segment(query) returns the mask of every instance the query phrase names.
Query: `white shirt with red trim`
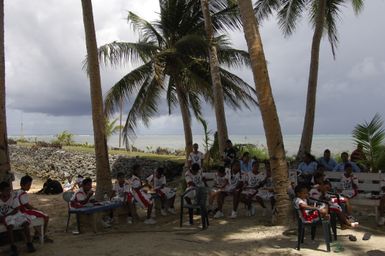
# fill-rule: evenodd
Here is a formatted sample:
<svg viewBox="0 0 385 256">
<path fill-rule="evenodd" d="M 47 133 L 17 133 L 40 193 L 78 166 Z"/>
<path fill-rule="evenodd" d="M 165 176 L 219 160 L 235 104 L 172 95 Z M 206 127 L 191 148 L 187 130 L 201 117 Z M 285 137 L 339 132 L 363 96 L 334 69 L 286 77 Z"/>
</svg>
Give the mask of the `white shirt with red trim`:
<svg viewBox="0 0 385 256">
<path fill-rule="evenodd" d="M 162 188 L 162 187 L 166 185 L 166 178 L 163 174 L 159 179 L 156 175 L 151 174 L 153 175 L 150 175 L 147 179 L 147 180 L 151 185 L 152 183 L 153 188 L 156 189 Z"/>
<path fill-rule="evenodd" d="M 203 178 L 203 174 L 199 170 L 197 174 L 195 174 L 191 173 L 191 171 L 187 171 L 185 175 L 185 179 L 188 187 L 190 187 L 189 183 L 193 182 L 191 183 L 195 184 L 192 186 L 199 187 L 203 187 L 204 185 Z"/>
<path fill-rule="evenodd" d="M 343 174 L 341 178 L 340 183 L 341 189 L 346 190 L 353 190 L 353 184 L 358 185 L 358 178 L 354 175 L 353 174 L 349 177 L 347 177 Z"/>
<path fill-rule="evenodd" d="M 4 200 L 0 199 L 0 216 L 5 216 L 10 213 L 15 209 L 19 208 L 20 204 L 16 194 L 17 193 L 11 192 L 11 194 L 8 200 L 6 201 L 2 201 Z"/>
</svg>

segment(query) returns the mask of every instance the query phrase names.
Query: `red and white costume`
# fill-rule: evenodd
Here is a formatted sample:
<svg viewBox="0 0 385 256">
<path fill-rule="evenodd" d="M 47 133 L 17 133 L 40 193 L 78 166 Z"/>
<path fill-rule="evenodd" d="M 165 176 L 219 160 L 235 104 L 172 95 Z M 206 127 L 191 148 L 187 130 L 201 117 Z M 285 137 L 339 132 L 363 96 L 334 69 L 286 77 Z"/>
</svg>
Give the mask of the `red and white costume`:
<svg viewBox="0 0 385 256">
<path fill-rule="evenodd" d="M 80 208 L 84 207 L 84 205 L 88 202 L 84 203 L 84 202 L 87 198 L 87 194 L 84 191 L 83 187 L 81 187 L 78 191 L 77 190 L 71 199 L 70 202 L 70 207 L 73 208 Z"/>
<path fill-rule="evenodd" d="M 265 173 L 261 172 L 255 174 L 252 172 L 247 172 L 249 173 L 245 173 L 244 179 L 245 183 L 245 188 L 242 192 L 242 194 L 250 195 L 254 195 L 253 196 L 254 199 L 257 195 L 257 191 L 258 191 L 257 187 L 259 187 L 266 178 L 266 177 Z"/>
<path fill-rule="evenodd" d="M 229 185 L 229 174 L 227 170 L 223 176 L 218 175 L 218 173 L 215 173 L 214 180 L 214 185 L 212 189 L 213 192 L 225 191 L 227 186 Z"/>
<path fill-rule="evenodd" d="M 20 205 L 20 211 L 25 214 L 31 216 L 33 216 L 37 218 L 41 218 L 48 219 L 48 215 L 40 211 L 26 208 L 26 205 L 29 204 L 29 197 L 27 192 L 22 189 L 20 189 L 16 191 L 16 195 Z"/>
<path fill-rule="evenodd" d="M 7 227 L 11 225 L 15 227 L 20 227 L 26 222 L 30 223 L 30 218 L 26 215 L 22 213 L 18 210 L 15 214 L 6 216 L 7 214 L 10 214 L 15 209 L 19 209 L 20 205 L 19 201 L 16 194 L 12 191 L 11 194 L 10 198 L 6 201 L 4 201 L 0 199 L 0 216 L 3 217 L 5 216 L 4 223 Z"/>
<path fill-rule="evenodd" d="M 165 187 L 166 183 L 166 178 L 163 174 L 159 179 L 156 175 L 151 174 L 147 179 L 147 181 L 151 184 L 158 195 L 162 198 L 170 199 L 174 197 L 175 197 L 176 194 L 174 189 L 167 187 Z"/>
<path fill-rule="evenodd" d="M 117 199 L 117 200 L 125 202 L 132 202 L 133 200 L 133 194 L 132 194 L 130 185 L 126 182 L 121 185 L 120 185 L 118 181 L 116 181 L 113 186 L 112 190 L 115 192 L 115 196 Z"/>
<path fill-rule="evenodd" d="M 134 197 L 134 199 L 142 206 L 140 207 L 146 208 L 150 205 L 152 204 L 151 195 L 150 195 L 144 191 L 141 187 L 142 185 L 141 181 L 137 176 L 133 175 L 132 176 L 130 180 L 131 181 L 132 193 Z"/>
<path fill-rule="evenodd" d="M 322 198 L 323 196 L 325 200 L 328 200 L 329 202 L 329 210 L 333 212 L 342 212 L 342 209 L 338 203 L 337 200 L 333 200 L 336 199 L 336 198 L 328 196 L 324 196 L 321 191 L 320 191 L 316 188 L 312 188 L 309 192 L 310 197 L 319 200 L 324 199 Z M 339 201 L 342 202 L 342 201 L 343 200 Z"/>
<path fill-rule="evenodd" d="M 299 216 L 302 220 L 303 221 L 307 223 L 311 223 L 319 220 L 319 216 L 318 211 L 314 210 L 307 209 L 304 207 L 308 205 L 308 204 L 307 200 L 304 200 L 298 197 L 297 196 L 294 200 L 294 204 L 296 209 L 298 210 Z"/>
<path fill-rule="evenodd" d="M 272 190 L 273 186 L 273 182 L 271 177 L 267 177 L 264 182 L 265 182 L 262 188 L 259 189 L 257 195 L 259 197 L 266 201 L 269 200 L 275 196 L 273 192 L 269 192 Z"/>
<path fill-rule="evenodd" d="M 358 178 L 354 175 L 352 173 L 350 177 L 346 177 L 345 174 L 343 174 L 340 181 L 340 185 L 342 190 L 341 194 L 346 197 L 348 198 L 352 198 L 356 196 L 358 192 L 354 187 L 357 187 L 358 183 Z"/>
<path fill-rule="evenodd" d="M 196 195 L 196 191 L 191 189 L 195 187 L 204 187 L 205 185 L 203 181 L 203 173 L 200 171 L 198 171 L 198 173 L 194 175 L 191 171 L 187 171 L 185 174 L 185 178 L 187 185 L 186 191 L 192 190 L 184 196 L 187 197 L 191 199 L 194 199 Z"/>
<path fill-rule="evenodd" d="M 225 191 L 229 193 L 235 192 L 233 191 L 238 187 L 240 183 L 244 181 L 244 177 L 241 174 L 241 172 L 234 174 L 230 171 L 228 177 L 229 184 L 226 188 Z"/>
</svg>

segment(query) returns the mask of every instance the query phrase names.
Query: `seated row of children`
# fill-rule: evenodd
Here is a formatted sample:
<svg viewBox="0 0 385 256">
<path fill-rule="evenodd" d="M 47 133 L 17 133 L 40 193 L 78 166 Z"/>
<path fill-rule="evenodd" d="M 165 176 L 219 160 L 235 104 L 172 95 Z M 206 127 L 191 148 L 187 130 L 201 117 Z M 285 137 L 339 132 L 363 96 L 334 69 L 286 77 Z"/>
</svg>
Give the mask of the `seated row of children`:
<svg viewBox="0 0 385 256">
<path fill-rule="evenodd" d="M 253 201 L 258 202 L 264 208 L 266 208 L 264 201 L 270 201 L 273 209 L 275 201 L 272 185 L 270 169 L 268 164 L 266 164 L 266 173 L 259 170 L 259 162 L 254 160 L 251 172 L 241 172 L 240 161 L 234 161 L 229 169 L 220 166 L 214 176 L 214 185 L 209 196 L 209 212 L 214 212 L 214 218 L 220 218 L 224 217 L 223 208 L 224 201 L 227 196 L 233 196 L 233 204 L 232 211 L 229 217 L 232 218 L 237 218 L 237 213 L 239 202 L 242 202 L 246 204 L 248 208 L 248 215 L 250 216 L 255 215 L 255 208 L 252 204 Z M 198 164 L 192 164 L 191 170 L 188 170 L 185 175 L 187 186 L 186 191 L 191 191 L 187 193 L 186 192 L 184 200 L 190 205 L 195 197 L 195 191 L 193 188 L 207 186 L 207 182 L 208 180 Z M 218 206 L 214 207 L 214 202 L 216 202 Z"/>
<path fill-rule="evenodd" d="M 6 226 L 8 239 L 11 245 L 11 255 L 18 255 L 18 250 L 15 244 L 15 238 L 14 240 L 13 230 L 17 228 L 23 228 L 24 233 L 27 243 L 27 252 L 33 252 L 35 251 L 32 241 L 38 240 L 40 235 L 44 235 L 44 242 L 54 242 L 46 235 L 49 219 L 48 215 L 37 209 L 31 205 L 28 194 L 32 184 L 33 178 L 27 175 L 21 178 L 20 183 L 20 190 L 12 190 L 11 185 L 7 182 L 0 182 L 0 223 Z M 44 234 L 40 234 L 38 229 L 35 229 L 35 235 L 31 238 L 29 227 L 31 221 L 36 218 L 44 218 Z"/>
<path fill-rule="evenodd" d="M 155 172 L 143 181 L 139 178 L 141 171 L 141 166 L 136 164 L 132 169 L 132 176 L 127 180 L 125 179 L 125 175 L 121 172 L 117 174 L 117 179 L 113 186 L 113 191 L 109 199 L 115 201 L 121 201 L 127 206 L 128 212 L 127 223 L 132 224 L 132 215 L 136 213 L 135 208 L 135 203 L 147 210 L 145 224 L 156 224 L 154 209 L 153 211 L 154 202 L 154 198 L 159 198 L 161 203 L 161 215 L 167 215 L 167 212 L 174 214 L 176 213 L 174 206 L 175 196 L 175 190 L 166 187 L 166 181 L 163 168 L 158 168 Z M 82 182 L 81 186 L 72 197 L 70 206 L 73 208 L 79 208 L 96 202 L 93 198 L 92 181 L 90 178 L 85 178 Z M 106 221 L 109 222 L 113 221 L 112 216 Z"/>
</svg>

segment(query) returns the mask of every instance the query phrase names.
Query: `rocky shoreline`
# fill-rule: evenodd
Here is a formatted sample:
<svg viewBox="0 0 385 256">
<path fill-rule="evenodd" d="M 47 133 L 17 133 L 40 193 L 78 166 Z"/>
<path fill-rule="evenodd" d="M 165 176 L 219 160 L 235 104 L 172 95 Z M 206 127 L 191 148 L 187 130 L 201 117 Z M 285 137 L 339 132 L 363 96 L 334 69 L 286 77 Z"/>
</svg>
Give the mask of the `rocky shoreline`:
<svg viewBox="0 0 385 256">
<path fill-rule="evenodd" d="M 66 174 L 77 176 L 79 173 L 85 177 L 96 178 L 96 172 L 95 155 L 91 153 L 72 151 L 68 151 L 61 149 L 46 147 L 38 147 L 34 146 L 30 147 L 17 145 L 9 145 L 11 166 L 14 173 L 26 174 L 43 179 L 51 178 L 56 180 L 63 181 Z M 129 178 L 133 164 L 140 164 L 142 167 L 142 176 L 145 177 L 149 175 L 158 167 L 164 167 L 166 171 L 166 175 L 170 179 L 181 174 L 182 170 L 182 164 L 167 160 L 163 161 L 149 159 L 141 157 L 128 157 L 124 155 L 111 155 L 110 153 L 109 158 L 112 176 L 115 177 L 118 172 L 123 172 Z"/>
</svg>

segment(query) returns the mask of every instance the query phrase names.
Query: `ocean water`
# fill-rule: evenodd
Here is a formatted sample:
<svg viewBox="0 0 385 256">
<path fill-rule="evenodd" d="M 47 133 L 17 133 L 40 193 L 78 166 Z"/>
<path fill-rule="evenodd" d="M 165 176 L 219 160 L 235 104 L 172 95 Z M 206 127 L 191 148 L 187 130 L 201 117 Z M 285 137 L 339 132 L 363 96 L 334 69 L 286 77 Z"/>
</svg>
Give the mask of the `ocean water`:
<svg viewBox="0 0 385 256">
<path fill-rule="evenodd" d="M 326 148 L 330 149 L 333 154 L 345 151 L 352 152 L 355 147 L 351 135 L 346 134 L 344 135 L 314 135 L 313 139 L 312 154 L 317 156 L 321 156 Z M 135 141 L 130 145 L 145 151 L 151 151 L 159 147 L 171 149 L 184 149 L 184 134 L 180 135 L 138 135 Z M 266 140 L 264 135 L 231 135 L 230 138 L 233 143 L 241 143 L 243 144 L 248 143 L 255 144 L 261 147 L 266 147 Z M 285 149 L 289 157 L 296 154 L 300 143 L 301 135 L 286 135 L 284 138 Z M 33 141 L 45 141 L 49 142 L 55 139 L 54 135 L 28 135 L 23 137 Z M 94 144 L 93 137 L 92 135 L 75 135 L 74 138 L 75 142 L 82 143 Z M 119 135 L 112 135 L 107 144 L 111 147 L 119 147 Z M 194 135 L 193 137 L 194 143 L 198 143 L 202 149 L 203 147 L 203 135 Z M 18 138 L 18 136 L 9 136 L 13 138 Z"/>
</svg>

